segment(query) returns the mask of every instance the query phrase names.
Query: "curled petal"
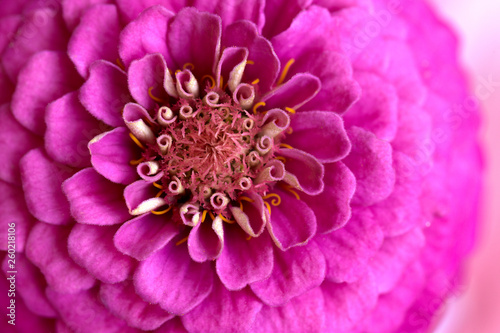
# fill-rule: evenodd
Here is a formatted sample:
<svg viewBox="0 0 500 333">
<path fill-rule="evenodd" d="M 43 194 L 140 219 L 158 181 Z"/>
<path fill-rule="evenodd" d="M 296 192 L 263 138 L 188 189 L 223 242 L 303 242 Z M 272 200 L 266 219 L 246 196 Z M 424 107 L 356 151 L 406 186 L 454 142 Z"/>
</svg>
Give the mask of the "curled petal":
<svg viewBox="0 0 500 333">
<path fill-rule="evenodd" d="M 126 125 L 135 137 L 141 141 L 152 144 L 157 140 L 151 128 L 151 124 L 154 122 L 146 109 L 139 105 L 134 103 L 129 103 L 124 106 L 123 112 L 123 119 Z"/>
<path fill-rule="evenodd" d="M 248 201 L 241 198 L 239 200 L 243 209 L 235 206 L 230 206 L 231 213 L 238 224 L 247 234 L 253 237 L 257 237 L 264 231 L 268 218 L 267 211 L 261 195 L 254 193 L 245 193 L 245 199 L 248 198 Z"/>
<path fill-rule="evenodd" d="M 209 260 L 214 260 L 219 257 L 223 249 L 224 243 L 223 220 L 218 216 L 212 221 L 212 225 L 207 221 L 197 224 L 190 232 L 188 240 L 188 245 L 189 253 L 192 259 L 197 262 L 203 262 Z"/>
<path fill-rule="evenodd" d="M 324 188 L 324 167 L 316 158 L 309 154 L 299 150 L 286 148 L 280 150 L 278 153 L 286 158 L 286 165 L 285 163 L 286 173 L 283 180 L 290 185 L 310 195 L 316 195 L 322 192 Z"/>
<path fill-rule="evenodd" d="M 150 182 L 143 180 L 139 180 L 131 184 L 126 187 L 123 193 L 125 200 L 127 206 L 131 215 L 140 215 L 154 210 L 166 204 L 164 198 L 156 197 L 157 189 Z"/>
<path fill-rule="evenodd" d="M 290 118 L 286 112 L 280 109 L 270 109 L 265 115 L 262 121 L 263 125 L 260 132 L 262 135 L 266 135 L 273 138 L 277 136 L 287 129 L 290 124 Z M 307 141 L 310 141 L 308 136 Z"/>
<path fill-rule="evenodd" d="M 216 74 L 216 85 L 220 87 L 226 82 L 231 92 L 235 92 L 236 88 L 241 82 L 245 68 L 248 55 L 248 51 L 246 48 L 236 47 L 228 47 L 223 51 L 220 59 L 218 63 Z"/>
<path fill-rule="evenodd" d="M 264 168 L 256 178 L 254 183 L 257 184 L 264 182 L 275 182 L 281 180 L 285 177 L 285 168 L 284 164 L 280 161 L 276 160 L 272 160 L 268 162 Z"/>
<path fill-rule="evenodd" d="M 313 98 L 321 90 L 321 81 L 314 75 L 307 73 L 298 73 L 282 85 L 271 91 L 262 98 L 262 101 L 266 103 L 267 108 L 289 107 L 296 110 Z"/>
</svg>

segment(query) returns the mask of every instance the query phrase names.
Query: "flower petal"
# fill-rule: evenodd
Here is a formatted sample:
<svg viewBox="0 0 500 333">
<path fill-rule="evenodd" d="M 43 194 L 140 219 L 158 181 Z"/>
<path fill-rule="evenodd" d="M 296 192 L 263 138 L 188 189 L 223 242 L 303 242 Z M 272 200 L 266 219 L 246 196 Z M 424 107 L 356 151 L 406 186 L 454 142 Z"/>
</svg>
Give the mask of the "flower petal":
<svg viewBox="0 0 500 333">
<path fill-rule="evenodd" d="M 288 107 L 296 110 L 313 98 L 321 89 L 321 81 L 315 76 L 308 73 L 299 73 L 294 76 L 284 83 L 268 93 L 261 100 L 266 103 L 266 109 L 279 108 L 283 108 Z"/>
<path fill-rule="evenodd" d="M 285 251 L 274 251 L 274 267 L 270 277 L 268 279 L 253 283 L 250 285 L 255 294 L 266 304 L 272 306 L 281 306 L 293 298 L 305 292 L 318 286 L 322 283 L 325 276 L 325 259 L 319 248 L 314 241 L 304 246 L 295 247 Z"/>
<path fill-rule="evenodd" d="M 109 2 L 109 0 L 61 0 L 62 10 L 62 14 L 67 27 L 73 32 L 80 20 L 88 9 L 97 4 L 103 4 Z"/>
<path fill-rule="evenodd" d="M 104 226 L 86 225 L 77 223 L 73 228 L 68 239 L 68 250 L 71 257 L 76 263 L 83 267 L 96 278 L 105 283 L 116 283 L 125 280 L 133 270 L 134 262 L 131 258 L 119 252 L 114 246 L 113 241 L 113 237 L 117 229 L 115 226 Z"/>
<path fill-rule="evenodd" d="M 310 6 L 313 1 L 311 0 L 274 0 L 274 1 L 266 3 L 265 12 L 266 21 L 262 33 L 265 37 L 269 38 L 281 32 L 289 27 L 293 20 L 301 11 Z"/>
<path fill-rule="evenodd" d="M 321 289 L 317 287 L 294 298 L 284 305 L 279 307 L 275 307 L 264 305 L 262 309 L 257 316 L 253 326 L 252 332 L 272 333 L 277 332 L 299 332 L 318 333 L 323 332 L 323 327 L 325 319 L 324 303 L 323 296 Z"/>
<path fill-rule="evenodd" d="M 129 90 L 132 96 L 140 105 L 149 110 L 153 110 L 157 102 L 151 98 L 148 91 L 151 87 L 151 94 L 157 98 L 164 100 L 168 100 L 169 93 L 172 97 L 177 97 L 177 95 L 170 72 L 168 70 L 165 60 L 161 54 L 156 53 L 154 54 L 149 54 L 138 60 L 132 61 L 128 70 L 128 80 Z M 171 83 L 166 87 L 171 89 L 165 91 L 164 86 L 164 82 Z"/>
<path fill-rule="evenodd" d="M 125 199 L 126 204 L 129 210 L 129 215 L 140 215 L 154 210 L 166 204 L 165 199 L 156 196 L 158 189 L 151 183 L 147 181 L 142 180 L 138 180 L 131 184 L 126 187 L 123 194 Z"/>
<path fill-rule="evenodd" d="M 238 291 L 230 291 L 226 289 L 220 281 L 216 280 L 214 283 L 214 288 L 206 300 L 181 318 L 184 325 L 189 332 L 196 331 L 201 327 L 207 332 L 247 332 L 262 306 L 262 305 L 248 288 Z"/>
<path fill-rule="evenodd" d="M 116 233 L 113 240 L 116 247 L 121 252 L 138 260 L 142 260 L 146 259 L 153 253 L 162 248 L 176 236 L 179 232 L 179 227 L 167 219 L 165 215 L 144 214 L 133 219 L 127 222 L 120 227 Z"/>
<path fill-rule="evenodd" d="M 31 227 L 36 222 L 27 209 L 23 191 L 21 187 L 10 184 L 0 180 L 0 221 L 4 221 L 0 225 L 0 236 L 4 239 L 8 239 L 8 229 L 13 226 L 13 222 L 16 229 L 16 251 L 20 252 L 24 251 L 26 241 Z M 8 246 L 8 242 L 0 243 L 0 249 L 7 252 Z"/>
<path fill-rule="evenodd" d="M 91 288 L 95 284 L 95 279 L 83 268 L 79 266 L 69 257 L 66 242 L 71 228 L 51 225 L 39 222 L 35 225 L 31 231 L 26 244 L 26 255 L 31 262 L 40 269 L 50 287 L 62 293 L 73 293 Z"/>
<path fill-rule="evenodd" d="M 221 45 L 221 20 L 218 16 L 208 13 L 202 13 L 193 8 L 184 8 L 173 19 L 169 27 L 167 35 L 167 44 L 173 59 L 178 67 L 182 67 L 185 64 L 190 63 L 194 65 L 193 73 L 197 77 L 201 77 L 206 74 L 212 74 L 216 66 L 216 62 L 219 57 Z M 203 50 L 203 52 L 198 51 Z"/>
<path fill-rule="evenodd" d="M 39 135 L 43 135 L 45 128 L 45 109 L 48 103 L 79 87 L 81 83 L 81 79 L 75 70 L 73 65 L 65 53 L 52 51 L 44 51 L 36 54 L 29 60 L 19 75 L 19 80 L 13 96 L 11 105 L 13 114 L 22 125 Z"/>
<path fill-rule="evenodd" d="M 384 236 L 379 225 L 368 210 L 355 210 L 353 215 L 349 221 L 344 227 L 325 235 L 318 236 L 314 239 L 319 245 L 323 253 L 326 260 L 326 279 L 338 283 L 344 282 L 351 283 L 357 281 L 366 272 L 369 262 L 376 253 L 382 244 Z"/>
<path fill-rule="evenodd" d="M 0 169 L 0 179 L 13 184 L 20 184 L 20 177 L 19 162 L 23 155 L 40 144 L 40 138 L 36 136 L 19 124 L 19 123 L 11 114 L 8 103 L 0 106 L 0 133 L 3 133 L 0 137 L 0 150 L 2 153 L 2 166 Z"/>
<path fill-rule="evenodd" d="M 21 296 L 26 306 L 29 310 L 37 315 L 45 317 L 57 317 L 57 314 L 49 302 L 45 294 L 46 283 L 44 278 L 38 269 L 28 260 L 24 254 L 20 253 L 15 253 L 15 265 L 17 273 L 15 279 L 17 290 Z M 8 278 L 9 276 L 8 271 L 13 271 L 8 267 L 12 262 L 7 255 L 2 264 L 2 269 Z"/>
<path fill-rule="evenodd" d="M 268 231 L 276 244 L 281 250 L 285 251 L 295 246 L 304 244 L 312 238 L 316 232 L 316 218 L 313 211 L 303 201 L 299 200 L 289 191 L 285 191 L 275 188 L 275 192 L 280 198 L 281 204 L 271 208 L 271 214 L 269 222 L 266 226 Z"/>
<path fill-rule="evenodd" d="M 350 284 L 346 283 L 338 284 L 326 281 L 321 286 L 324 298 L 326 332 L 349 332 L 354 325 L 366 315 L 376 304 L 378 294 L 377 287 L 374 278 L 368 275 L 361 280 Z"/>
<path fill-rule="evenodd" d="M 45 121 L 47 125 L 47 129 L 45 133 L 45 148 L 49 156 L 57 162 L 76 167 L 83 168 L 91 165 L 90 160 L 90 154 L 87 145 L 90 140 L 97 135 L 106 130 L 107 126 L 95 119 L 92 115 L 87 112 L 78 99 L 78 92 L 75 91 L 67 94 L 47 106 L 45 117 Z"/>
<path fill-rule="evenodd" d="M 263 0 L 247 0 L 243 6 L 239 0 L 220 0 L 216 1 L 210 0 L 195 0 L 193 6 L 201 11 L 213 13 L 221 17 L 223 26 L 224 27 L 234 22 L 243 20 L 250 21 L 256 24 L 260 32 L 261 31 L 265 21 L 264 11 L 265 1 Z"/>
<path fill-rule="evenodd" d="M 24 67 L 32 55 L 38 52 L 45 50 L 64 51 L 66 49 L 68 34 L 61 16 L 56 14 L 59 9 L 44 8 L 40 8 L 27 13 L 22 24 L 11 41 L 9 46 L 5 49 L 1 59 L 4 68 L 9 77 L 12 82 L 22 82 L 18 75 L 23 67 Z M 40 18 L 43 18 L 43 29 L 40 29 Z M 31 88 L 34 87 L 32 82 Z"/>
<path fill-rule="evenodd" d="M 38 219 L 47 223 L 54 224 L 69 224 L 72 220 L 68 202 L 61 188 L 63 181 L 74 173 L 72 169 L 62 165 L 58 165 L 49 159 L 40 147 L 29 152 L 21 159 L 20 166 L 22 181 L 27 205 L 31 213 Z"/>
<path fill-rule="evenodd" d="M 89 142 L 88 146 L 91 156 L 91 161 L 95 170 L 108 179 L 113 182 L 126 185 L 138 179 L 136 168 L 129 163 L 138 155 L 138 148 L 130 138 L 128 129 L 124 127 L 119 127 L 112 130 L 98 135 Z"/>
<path fill-rule="evenodd" d="M 68 44 L 68 54 L 82 77 L 88 77 L 88 69 L 93 62 L 97 60 L 107 60 L 113 63 L 118 57 L 118 41 L 119 33 L 121 28 L 116 7 L 114 5 L 102 4 L 98 4 L 87 10 L 80 20 L 78 27 L 76 27 Z"/>
<path fill-rule="evenodd" d="M 157 53 L 161 53 L 169 66 L 173 65 L 171 54 L 171 50 L 168 49 L 166 39 L 168 30 L 168 22 L 175 14 L 161 6 L 157 5 L 147 9 L 142 12 L 137 19 L 133 21 L 124 28 L 120 35 L 119 50 L 120 57 L 123 61 L 126 69 L 133 60 L 141 59 L 148 54 Z"/>
<path fill-rule="evenodd" d="M 286 158 L 286 162 L 285 167 L 287 171 L 283 180 L 291 186 L 310 195 L 316 195 L 322 192 L 324 188 L 324 166 L 313 156 L 303 151 L 296 149 L 290 149 L 286 148 L 279 150 L 278 154 Z"/>
<path fill-rule="evenodd" d="M 343 161 L 346 165 L 355 175 L 357 184 L 355 194 L 352 201 L 353 203 L 368 206 L 387 198 L 393 190 L 395 182 L 395 173 L 392 164 L 392 149 L 390 143 L 383 140 L 378 139 L 375 135 L 360 128 L 352 127 L 348 132 L 352 144 L 352 148 L 351 152 Z"/>
<path fill-rule="evenodd" d="M 127 78 L 125 73 L 120 68 L 113 64 L 103 60 L 98 60 L 89 68 L 89 77 L 85 83 L 80 89 L 79 97 L 82 104 L 93 116 L 111 126 L 116 127 L 123 125 L 123 120 L 121 114 L 122 109 L 125 104 L 131 101 L 127 86 Z"/>
<path fill-rule="evenodd" d="M 259 89 L 261 93 L 266 93 L 270 90 L 278 75 L 280 65 L 279 60 L 274 52 L 273 47 L 270 42 L 259 34 L 256 26 L 248 21 L 240 21 L 232 24 L 227 27 L 223 36 L 222 43 L 223 47 L 237 46 L 247 48 L 249 52 L 248 58 L 254 64 L 247 64 L 243 77 L 243 82 L 252 82 L 259 78 Z"/>
<path fill-rule="evenodd" d="M 73 217 L 79 222 L 84 224 L 103 225 L 110 225 L 124 222 L 131 217 L 123 199 L 123 187 L 110 182 L 100 175 L 92 168 L 88 168 L 80 171 L 63 183 L 63 189 L 70 203 L 70 207 Z"/>
<path fill-rule="evenodd" d="M 216 271 L 221 281 L 228 290 L 239 290 L 244 288 L 247 284 L 265 279 L 270 275 L 273 267 L 273 249 L 271 240 L 267 234 L 263 234 L 256 238 L 246 239 L 246 234 L 237 226 L 225 228 L 225 248 L 216 262 Z"/>
<path fill-rule="evenodd" d="M 128 22 L 134 20 L 144 11 L 150 7 L 157 5 L 160 5 L 164 7 L 168 10 L 173 12 L 177 12 L 183 8 L 189 6 L 190 0 L 178 0 L 174 1 L 168 0 L 116 0 L 117 5 L 122 14 L 122 17 Z"/>
<path fill-rule="evenodd" d="M 137 293 L 146 301 L 150 303 L 159 304 L 164 310 L 178 315 L 182 315 L 191 311 L 191 309 L 201 303 L 212 290 L 213 278 L 213 270 L 210 263 L 197 263 L 191 260 L 188 253 L 186 245 L 182 244 L 176 245 L 173 240 L 162 249 L 154 253 L 144 261 L 140 262 L 134 276 L 134 283 Z"/>
<path fill-rule="evenodd" d="M 351 217 L 351 210 L 350 203 L 355 191 L 356 185 L 356 181 L 352 172 L 341 162 L 325 164 L 325 175 L 324 179 L 325 185 L 323 192 L 316 196 L 303 195 L 301 198 L 314 212 L 316 217 L 318 233 L 326 233 L 344 226 Z"/>
<path fill-rule="evenodd" d="M 136 293 L 133 284 L 128 281 L 114 284 L 102 283 L 99 294 L 104 305 L 113 313 L 127 322 L 128 325 L 143 330 L 154 330 L 175 316 L 163 310 L 157 305 L 148 303 L 141 299 Z"/>
<path fill-rule="evenodd" d="M 203 223 L 199 223 L 189 232 L 188 244 L 189 254 L 194 261 L 201 262 L 209 260 L 214 260 L 218 258 L 223 250 L 224 242 L 224 237 L 222 224 L 224 223 L 218 215 L 211 224 L 207 221 Z"/>
<path fill-rule="evenodd" d="M 137 333 L 136 329 L 127 326 L 126 322 L 114 316 L 102 303 L 96 289 L 89 290 L 71 294 L 58 292 L 52 288 L 47 288 L 46 294 L 64 322 L 72 331 L 81 332 L 89 332 L 102 333 L 109 332 L 132 333 Z"/>
</svg>

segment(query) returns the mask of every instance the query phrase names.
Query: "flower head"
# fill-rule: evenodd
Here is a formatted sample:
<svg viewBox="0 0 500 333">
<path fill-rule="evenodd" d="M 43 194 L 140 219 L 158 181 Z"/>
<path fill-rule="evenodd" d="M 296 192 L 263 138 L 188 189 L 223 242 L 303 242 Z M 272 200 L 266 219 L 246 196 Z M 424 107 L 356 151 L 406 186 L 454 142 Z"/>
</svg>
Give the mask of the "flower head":
<svg viewBox="0 0 500 333">
<path fill-rule="evenodd" d="M 10 3 L 0 13 L 0 29 L 7 38 L 1 42 L 2 125 L 7 162 L 0 170 L 4 198 L 1 210 L 3 221 L 17 223 L 19 294 L 35 331 L 118 332 L 154 331 L 159 332 L 363 332 L 422 331 L 445 296 L 452 292 L 461 261 L 470 247 L 476 214 L 481 164 L 476 145 L 477 120 L 476 107 L 467 99 L 462 76 L 454 62 L 453 37 L 420 0 L 398 6 L 378 0 L 348 4 L 337 1 L 195 1 L 185 5 L 175 1 L 115 1 L 63 1 L 62 5 L 36 2 Z M 441 115 L 456 102 L 466 107 L 458 127 Z M 464 198 L 464 189 L 470 190 L 474 200 Z M 37 29 L 41 17 L 45 18 L 43 29 Z M 8 256 L 2 266 L 8 272 Z"/>
</svg>

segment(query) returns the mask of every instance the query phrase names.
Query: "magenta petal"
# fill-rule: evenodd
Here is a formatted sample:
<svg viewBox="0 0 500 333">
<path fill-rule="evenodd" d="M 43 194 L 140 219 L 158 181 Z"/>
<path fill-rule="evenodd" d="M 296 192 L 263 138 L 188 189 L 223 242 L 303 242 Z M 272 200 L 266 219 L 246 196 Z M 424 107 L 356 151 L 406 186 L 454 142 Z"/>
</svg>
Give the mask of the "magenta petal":
<svg viewBox="0 0 500 333">
<path fill-rule="evenodd" d="M 198 223 L 189 233 L 188 244 L 189 254 L 194 261 L 201 262 L 209 260 L 214 260 L 218 258 L 223 250 L 224 241 L 223 228 L 222 226 L 223 222 L 221 218 L 217 216 L 212 223 L 208 221 Z"/>
<path fill-rule="evenodd" d="M 287 172 L 283 180 L 291 186 L 310 195 L 316 195 L 322 192 L 324 188 L 324 184 L 323 180 L 324 176 L 324 166 L 313 156 L 303 151 L 296 149 L 290 149 L 287 148 L 279 150 L 278 154 L 282 155 L 286 160 L 285 168 Z"/>
<path fill-rule="evenodd" d="M 148 54 L 155 53 L 161 53 L 169 66 L 173 66 L 170 54 L 171 50 L 168 49 L 166 41 L 169 21 L 174 15 L 172 12 L 161 6 L 153 6 L 142 12 L 137 19 L 133 21 L 123 29 L 120 35 L 119 50 L 119 54 L 127 68 L 133 60 L 141 59 Z"/>
<path fill-rule="evenodd" d="M 266 104 L 266 109 L 279 108 L 283 108 L 288 107 L 296 110 L 313 98 L 321 90 L 321 81 L 315 76 L 308 73 L 299 73 L 294 76 L 284 83 L 268 93 L 262 99 Z"/>
<path fill-rule="evenodd" d="M 316 232 L 316 218 L 314 212 L 302 201 L 296 199 L 294 195 L 288 191 L 283 191 L 275 188 L 276 193 L 281 197 L 281 203 L 277 206 L 272 206 L 270 221 L 267 225 L 267 228 L 276 245 L 281 249 L 285 251 L 292 247 L 304 244 L 312 238 Z"/>
<path fill-rule="evenodd" d="M 62 0 L 62 14 L 67 27 L 73 31 L 86 11 L 94 5 L 108 3 L 110 0 Z"/>
<path fill-rule="evenodd" d="M 11 114 L 8 103 L 0 106 L 0 133 L 3 133 L 0 137 L 0 150 L 2 153 L 2 166 L 0 169 L 0 179 L 10 183 L 16 184 L 20 184 L 20 177 L 19 162 L 22 156 L 30 150 L 36 147 L 40 144 L 40 138 L 36 136 L 19 124 L 17 120 Z"/>
<path fill-rule="evenodd" d="M 103 303 L 110 311 L 119 317 L 124 319 L 128 325 L 143 330 L 153 330 L 159 327 L 168 320 L 175 317 L 162 309 L 157 305 L 149 304 L 140 298 L 136 293 L 133 284 L 129 281 L 124 282 L 115 284 L 101 284 L 100 291 L 100 296 Z"/>
<path fill-rule="evenodd" d="M 353 203 L 367 206 L 375 203 L 387 198 L 393 190 L 395 181 L 395 174 L 392 163 L 392 149 L 389 142 L 379 139 L 375 135 L 360 128 L 352 127 L 348 132 L 352 144 L 352 148 L 351 152 L 343 161 L 356 177 L 356 192 L 353 198 Z"/>
<path fill-rule="evenodd" d="M 113 127 L 123 126 L 123 120 L 121 116 L 122 109 L 125 104 L 131 101 L 128 90 L 127 83 L 127 77 L 125 72 L 115 65 L 106 61 L 100 60 L 93 63 L 89 70 L 90 74 L 88 79 L 80 89 L 79 97 L 82 103 L 88 111 L 98 119 Z"/>
<path fill-rule="evenodd" d="M 75 91 L 67 94 L 47 106 L 45 117 L 47 128 L 45 135 L 45 148 L 49 156 L 57 162 L 80 168 L 90 166 L 90 155 L 87 146 L 88 142 L 94 137 L 106 129 L 106 125 L 101 123 L 85 110 L 78 99 L 78 92 Z"/>
<path fill-rule="evenodd" d="M 57 292 L 54 288 L 48 288 L 46 292 L 47 296 L 50 300 L 64 322 L 71 330 L 71 332 L 81 332 L 104 333 L 114 332 L 127 333 L 137 333 L 136 329 L 127 326 L 126 322 L 114 316 L 102 303 L 96 289 L 88 290 L 73 294 Z"/>
<path fill-rule="evenodd" d="M 164 310 L 178 315 L 182 315 L 191 311 L 191 309 L 201 303 L 212 290 L 213 278 L 213 270 L 210 263 L 197 263 L 191 260 L 185 244 L 176 245 L 173 241 L 165 246 L 162 250 L 154 253 L 145 260 L 140 263 L 134 275 L 134 284 L 137 292 L 142 298 L 150 303 L 159 304 Z"/>
<path fill-rule="evenodd" d="M 129 136 L 129 130 L 124 127 L 118 127 L 111 131 L 101 134 L 90 141 L 88 146 L 91 156 L 91 161 L 95 170 L 108 179 L 113 182 L 126 185 L 131 183 L 138 178 L 136 168 L 129 163 L 138 155 L 136 146 Z"/>
<path fill-rule="evenodd" d="M 38 267 L 44 276 L 49 286 L 62 293 L 73 293 L 91 288 L 95 284 L 95 279 L 83 268 L 79 266 L 69 257 L 66 243 L 70 228 L 50 225 L 43 223 L 37 223 L 31 231 L 26 246 L 26 255 L 34 265 Z"/>
<path fill-rule="evenodd" d="M 181 321 L 179 316 L 177 316 L 172 319 L 168 321 L 159 328 L 158 329 L 153 332 L 155 333 L 189 333 L 184 327 Z"/>
<path fill-rule="evenodd" d="M 84 224 L 105 225 L 110 225 L 124 222 L 130 218 L 127 208 L 123 199 L 123 187 L 110 182 L 100 175 L 92 168 L 88 168 L 80 171 L 63 183 L 63 189 L 69 201 L 72 214 L 77 221 Z"/>
<path fill-rule="evenodd" d="M 313 3 L 313 0 L 275 0 L 272 2 L 266 2 L 265 12 L 266 22 L 262 34 L 268 38 L 269 38 L 279 33 L 288 28 L 297 14 L 308 7 Z"/>
<path fill-rule="evenodd" d="M 256 26 L 248 21 L 240 21 L 232 24 L 227 27 L 223 36 L 222 43 L 223 47 L 237 46 L 247 48 L 249 52 L 248 59 L 255 63 L 246 66 L 243 78 L 243 82 L 252 82 L 259 78 L 259 89 L 261 93 L 267 93 L 277 78 L 280 66 L 279 60 L 276 55 L 270 42 L 259 34 Z"/>
<path fill-rule="evenodd" d="M 27 63 L 19 75 L 19 81 L 13 96 L 11 105 L 13 114 L 22 125 L 39 135 L 43 135 L 45 128 L 45 109 L 47 104 L 69 92 L 77 88 L 81 83 L 81 79 L 75 70 L 73 65 L 65 53 L 52 51 L 43 51 L 33 56 Z"/>
<path fill-rule="evenodd" d="M 154 210 L 166 204 L 165 200 L 156 196 L 158 189 L 150 182 L 142 180 L 138 180 L 131 184 L 126 187 L 123 194 L 125 199 L 126 204 L 129 210 L 129 214 L 134 215 L 140 215 Z"/>
<path fill-rule="evenodd" d="M 49 317 L 57 317 L 57 314 L 47 299 L 45 295 L 46 282 L 43 276 L 37 268 L 21 253 L 16 253 L 15 258 L 15 265 L 17 273 L 15 277 L 16 279 L 16 291 L 18 291 L 22 298 L 27 308 L 32 312 L 40 316 Z M 8 267 L 12 262 L 7 255 L 2 264 L 2 269 L 8 278 L 9 275 L 7 272 L 12 270 Z"/>
<path fill-rule="evenodd" d="M 273 267 L 273 248 L 271 240 L 267 234 L 263 234 L 256 238 L 246 239 L 247 235 L 239 227 L 225 228 L 225 248 L 216 262 L 216 268 L 218 276 L 227 289 L 232 290 L 239 290 L 245 287 L 247 284 L 265 279 L 270 275 Z"/>
<path fill-rule="evenodd" d="M 12 83 L 7 76 L 3 67 L 0 67 L 0 105 L 5 103 L 9 103 L 11 99 L 11 97 L 15 89 L 15 87 Z"/>
<path fill-rule="evenodd" d="M 346 283 L 338 284 L 326 281 L 322 284 L 321 288 L 324 296 L 325 320 L 326 327 L 324 332 L 350 332 L 352 327 L 362 319 L 376 304 L 378 294 L 377 287 L 374 278 L 368 275 L 361 280 L 357 282 L 349 284 Z"/>
<path fill-rule="evenodd" d="M 357 126 L 374 133 L 378 138 L 390 141 L 395 137 L 398 126 L 398 98 L 396 89 L 390 84 L 384 81 L 377 75 L 370 73 L 360 73 L 356 75 L 356 79 L 359 83 L 363 91 L 361 98 L 344 116 L 345 123 L 351 126 Z"/>
<path fill-rule="evenodd" d="M 323 282 L 325 275 L 325 259 L 316 243 L 313 241 L 304 246 L 295 247 L 285 251 L 274 250 L 274 267 L 270 277 L 268 279 L 253 283 L 250 285 L 255 294 L 265 303 L 271 306 L 279 306 L 284 304 L 294 297 L 318 286 Z"/>
<path fill-rule="evenodd" d="M 375 254 L 382 244 L 384 236 L 377 222 L 373 218 L 372 214 L 368 210 L 361 211 L 357 210 L 345 226 L 326 235 L 317 236 L 315 240 L 319 245 L 323 253 L 326 260 L 326 279 L 335 282 L 346 282 L 350 283 L 356 281 L 366 272 L 368 262 Z"/>
<path fill-rule="evenodd" d="M 68 202 L 62 190 L 61 186 L 64 180 L 72 174 L 72 170 L 66 166 L 56 164 L 48 158 L 42 149 L 38 148 L 30 151 L 21 159 L 20 164 L 21 174 L 27 205 L 31 213 L 38 219 L 45 222 L 53 224 L 69 224 L 72 220 Z"/>
<path fill-rule="evenodd" d="M 153 110 L 157 103 L 151 98 L 148 92 L 150 88 L 153 88 L 150 93 L 157 98 L 168 100 L 168 95 L 163 87 L 164 80 L 166 75 L 169 75 L 166 62 L 161 54 L 158 53 L 154 54 L 149 54 L 140 59 L 132 62 L 128 70 L 128 83 L 130 92 L 132 96 L 140 105 L 149 110 Z"/>
<path fill-rule="evenodd" d="M 0 236 L 8 240 L 8 230 L 15 222 L 16 234 L 16 251 L 23 252 L 25 247 L 25 243 L 28 236 L 29 230 L 34 223 L 35 222 L 33 217 L 29 212 L 25 202 L 24 193 L 21 187 L 17 185 L 13 185 L 0 180 L 0 221 L 5 221 L 0 224 Z M 7 242 L 0 243 L 0 249 L 7 252 L 8 246 Z"/>
<path fill-rule="evenodd" d="M 328 163 L 335 162 L 345 157 L 350 151 L 351 145 L 344 128 L 342 118 L 333 112 L 313 111 L 309 112 L 299 112 L 291 118 L 291 126 L 293 130 L 292 134 L 286 136 L 285 142 L 293 147 L 309 153 L 318 159 L 321 163 Z"/>
<path fill-rule="evenodd" d="M 178 0 L 174 1 L 168 0 L 116 0 L 117 5 L 125 21 L 129 22 L 136 19 L 142 12 L 153 6 L 158 5 L 165 7 L 168 11 L 177 12 L 183 8 L 190 5 L 191 0 Z"/>
<path fill-rule="evenodd" d="M 126 254 L 138 260 L 142 260 L 146 259 L 153 253 L 162 248 L 179 233 L 179 228 L 175 223 L 167 220 L 165 215 L 144 214 L 133 219 L 125 223 L 119 228 L 114 237 L 114 243 L 117 249 Z"/>
<path fill-rule="evenodd" d="M 0 37 L 0 54 L 2 54 L 5 49 L 11 41 L 11 39 L 19 28 L 22 21 L 22 15 L 8 15 L 8 16 L 0 14 L 0 29 L 3 33 Z M 4 80 L 10 81 L 6 75 Z M 0 103 L 4 103 L 4 101 L 0 100 Z M 2 70 L 3 72 L 3 67 Z"/>
<path fill-rule="evenodd" d="M 206 12 L 202 13 L 193 8 L 185 8 L 178 13 L 170 24 L 167 36 L 167 44 L 173 59 L 179 68 L 188 62 L 194 65 L 193 73 L 197 76 L 202 76 L 205 74 L 212 74 L 219 56 L 221 45 L 221 19 L 217 16 Z"/>
<path fill-rule="evenodd" d="M 284 305 L 279 307 L 273 307 L 264 305 L 262 309 L 257 316 L 252 328 L 252 332 L 272 333 L 279 332 L 299 332 L 318 333 L 323 332 L 323 328 L 325 317 L 323 294 L 319 287 L 306 292 L 301 295 L 294 298 Z"/>
<path fill-rule="evenodd" d="M 38 52 L 45 50 L 63 51 L 66 49 L 68 34 L 61 16 L 56 14 L 58 9 L 43 8 L 34 10 L 27 14 L 22 25 L 16 33 L 9 46 L 5 50 L 2 56 L 1 62 L 11 81 L 18 82 L 18 75 L 21 70 L 26 64 L 32 55 Z M 43 23 L 43 29 L 40 29 L 40 18 L 44 18 Z M 31 89 L 37 85 L 32 85 Z M 6 4 L 3 2 L 2 7 Z M 20 83 L 23 80 L 19 79 Z"/>
<path fill-rule="evenodd" d="M 112 5 L 103 4 L 94 6 L 86 12 L 81 18 L 78 26 L 73 33 L 68 45 L 68 54 L 82 77 L 87 77 L 88 73 L 88 69 L 93 62 L 97 60 L 107 60 L 113 63 L 118 57 L 118 40 L 120 29 L 120 25 L 116 7 Z"/>
<path fill-rule="evenodd" d="M 101 281 L 107 283 L 115 283 L 120 282 L 126 279 L 134 267 L 134 261 L 129 257 L 119 252 L 114 246 L 113 241 L 113 237 L 117 229 L 115 226 L 101 226 L 77 224 L 73 228 L 68 239 L 68 250 L 70 255 L 74 261 L 83 267 L 95 277 Z"/>
<path fill-rule="evenodd" d="M 250 21 L 256 24 L 260 32 L 261 31 L 265 21 L 264 11 L 265 1 L 263 0 L 251 0 L 245 1 L 245 5 L 241 5 L 240 0 L 220 0 L 216 1 L 210 0 L 195 0 L 193 6 L 201 11 L 213 13 L 221 17 L 223 26 L 224 27 L 234 22 L 243 20 Z"/>
<path fill-rule="evenodd" d="M 262 308 L 262 304 L 252 293 L 248 288 L 238 291 L 230 291 L 226 289 L 220 281 L 216 280 L 214 283 L 214 289 L 204 302 L 192 310 L 181 318 L 184 325 L 189 332 L 197 331 L 201 326 L 205 332 L 247 332 L 255 318 L 257 314 Z"/>
<path fill-rule="evenodd" d="M 400 236 L 385 239 L 383 245 L 369 263 L 369 267 L 377 282 L 378 289 L 380 293 L 386 293 L 393 289 L 409 264 L 417 259 L 421 249 L 425 243 L 425 236 L 419 227 L 413 230 Z"/>
</svg>

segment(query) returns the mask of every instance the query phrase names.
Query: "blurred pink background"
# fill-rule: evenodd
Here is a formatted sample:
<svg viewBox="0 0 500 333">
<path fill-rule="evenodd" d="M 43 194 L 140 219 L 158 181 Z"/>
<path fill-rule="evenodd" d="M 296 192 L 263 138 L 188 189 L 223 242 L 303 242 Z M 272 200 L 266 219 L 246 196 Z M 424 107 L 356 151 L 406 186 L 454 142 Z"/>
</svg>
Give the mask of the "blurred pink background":
<svg viewBox="0 0 500 333">
<path fill-rule="evenodd" d="M 483 103 L 483 126 L 481 138 L 485 154 L 486 169 L 482 213 L 483 224 L 478 233 L 478 245 L 466 267 L 466 283 L 463 293 L 449 300 L 442 311 L 440 319 L 436 326 L 434 333 L 500 333 L 500 162 L 500 12 L 500 0 L 431 0 L 441 15 L 457 32 L 461 41 L 460 55 L 462 63 L 469 72 L 471 92 Z"/>
</svg>

